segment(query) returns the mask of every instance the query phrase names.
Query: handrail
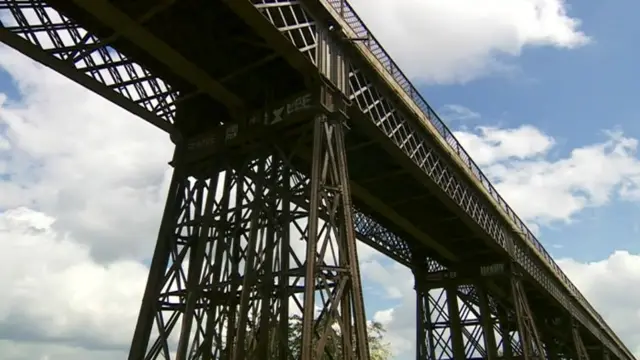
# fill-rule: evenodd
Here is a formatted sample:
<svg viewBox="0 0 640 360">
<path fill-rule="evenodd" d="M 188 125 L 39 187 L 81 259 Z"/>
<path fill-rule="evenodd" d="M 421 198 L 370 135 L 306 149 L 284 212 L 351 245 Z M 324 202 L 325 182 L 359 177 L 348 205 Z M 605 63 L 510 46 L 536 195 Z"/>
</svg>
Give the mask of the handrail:
<svg viewBox="0 0 640 360">
<path fill-rule="evenodd" d="M 543 260 L 567 288 L 572 296 L 598 321 L 600 326 L 606 330 L 620 346 L 620 341 L 604 320 L 588 302 L 548 253 L 543 246 L 497 191 L 475 162 L 471 158 L 446 125 L 439 117 L 413 85 L 395 62 L 379 43 L 350 5 L 347 0 L 325 0 L 341 17 L 349 26 L 358 39 L 363 39 L 364 44 L 384 67 L 397 83 L 423 112 L 445 141 L 471 171 L 491 196 L 518 228 L 522 237 L 537 249 Z M 624 352 L 628 350 L 623 346 Z"/>
</svg>

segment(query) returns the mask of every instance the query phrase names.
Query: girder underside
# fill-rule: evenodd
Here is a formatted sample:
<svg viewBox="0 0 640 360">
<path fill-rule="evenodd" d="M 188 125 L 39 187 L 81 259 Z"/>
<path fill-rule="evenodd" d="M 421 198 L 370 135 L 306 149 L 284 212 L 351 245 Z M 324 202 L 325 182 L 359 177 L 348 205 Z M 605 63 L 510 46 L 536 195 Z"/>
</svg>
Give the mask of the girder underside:
<svg viewBox="0 0 640 360">
<path fill-rule="evenodd" d="M 427 238 L 457 257 L 453 259 L 431 251 L 440 263 L 451 266 L 462 261 L 480 265 L 506 262 L 510 258 L 482 240 L 513 237 L 490 208 L 480 200 L 481 196 L 462 180 L 462 175 L 443 160 L 449 155 L 427 140 L 430 136 L 410 121 L 406 111 L 393 96 L 379 90 L 381 82 L 370 70 L 355 66 L 362 62 L 355 61 L 350 73 L 351 98 L 360 110 L 353 113 L 354 128 L 347 138 L 348 155 L 356 209 L 356 229 L 361 239 L 405 265 L 411 265 L 411 248 L 435 247 L 424 242 Z M 67 18 L 51 19 L 52 10 L 33 12 L 32 18 L 14 16 L 28 9 L 43 9 L 47 6 L 42 1 L 0 1 L 3 26 L 0 39 L 39 61 L 37 51 L 59 58 L 57 70 L 122 106 L 170 133 L 177 122 L 182 133 L 189 135 L 231 120 L 234 115 L 224 103 L 214 100 L 187 77 L 158 62 L 155 55 L 143 50 L 68 1 L 53 0 L 48 2 L 82 24 L 91 27 L 91 33 L 101 37 L 89 36 L 74 22 Z M 204 21 L 194 21 L 180 13 L 191 14 L 198 1 L 180 1 L 181 9 L 170 3 L 145 21 L 145 28 L 176 50 L 242 100 L 247 109 L 269 107 L 267 99 L 275 102 L 304 88 L 304 75 L 294 70 L 288 56 L 273 51 L 269 42 L 257 36 L 224 5 L 213 1 L 219 8 L 205 8 L 201 13 Z M 601 329 L 610 334 L 605 325 L 594 325 L 570 302 L 538 260 L 538 256 L 526 246 L 521 246 L 516 259 L 534 280 L 527 288 L 530 303 L 541 323 L 566 315 L 561 306 L 590 330 L 584 334 L 588 347 L 597 347 Z M 255 5 L 310 62 L 314 63 L 316 47 L 312 17 L 304 12 L 297 1 L 253 1 Z M 176 119 L 176 103 L 191 102 L 198 111 L 209 115 L 201 122 L 180 124 Z M 112 1 L 113 5 L 133 18 L 143 17 L 151 2 Z M 496 301 L 510 302 L 505 279 L 490 279 L 489 291 Z M 21 49 L 13 34 L 19 34 L 40 49 Z M 412 231 L 389 217 L 390 211 L 397 213 L 400 219 L 412 225 Z M 211 37 L 232 31 L 240 35 L 228 41 L 229 36 Z M 13 11 L 15 24 L 8 22 L 8 10 Z M 298 13 L 297 17 L 285 16 L 286 11 Z M 201 27 L 211 17 L 218 20 Z M 33 34 L 40 31 L 40 42 Z M 186 38 L 200 41 L 179 41 Z M 199 46 L 185 47 L 193 42 Z M 416 175 L 418 169 L 426 175 Z M 61 40 L 55 41 L 55 32 Z"/>
</svg>

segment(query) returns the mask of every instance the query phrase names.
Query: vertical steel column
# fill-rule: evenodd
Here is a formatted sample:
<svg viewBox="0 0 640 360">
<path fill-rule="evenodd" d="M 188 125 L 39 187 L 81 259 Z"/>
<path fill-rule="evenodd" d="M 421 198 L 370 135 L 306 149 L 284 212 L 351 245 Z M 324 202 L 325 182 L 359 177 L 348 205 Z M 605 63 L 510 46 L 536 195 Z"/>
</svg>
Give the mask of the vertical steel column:
<svg viewBox="0 0 640 360">
<path fill-rule="evenodd" d="M 499 357 L 509 360 L 513 359 L 514 348 L 513 347 L 513 340 L 511 332 L 511 324 L 507 313 L 505 309 L 498 307 L 498 316 L 499 328 L 501 339 L 502 348 L 500 352 Z"/>
<path fill-rule="evenodd" d="M 320 359 L 324 354 L 330 355 L 334 351 L 327 344 L 329 337 L 335 336 L 331 327 L 338 325 L 341 342 L 338 359 L 369 359 L 369 351 L 367 342 L 366 323 L 356 248 L 356 241 L 354 228 L 344 140 L 344 118 L 335 110 L 329 119 L 326 115 L 320 115 L 315 118 L 310 185 L 310 209 L 305 276 L 304 307 L 302 333 L 302 360 Z M 328 211 L 325 223 L 320 225 L 320 210 Z M 333 257 L 332 266 L 322 264 L 325 257 Z M 320 307 L 318 319 L 315 316 L 316 306 Z"/>
<path fill-rule="evenodd" d="M 499 357 L 495 336 L 497 317 L 492 311 L 483 281 L 480 268 L 475 269 L 467 268 L 456 271 L 449 270 L 421 253 L 420 249 L 412 248 L 413 261 L 412 268 L 415 278 L 417 320 L 416 339 L 416 358 L 421 360 L 428 359 L 439 360 L 475 358 L 484 358 L 495 359 Z"/>
<path fill-rule="evenodd" d="M 582 340 L 580 333 L 580 325 L 573 317 L 571 320 L 571 326 L 572 338 L 575 352 L 578 360 L 589 360 L 590 358 L 587 350 Z"/>
<path fill-rule="evenodd" d="M 432 338 L 432 329 L 430 315 L 430 308 L 428 296 L 424 296 L 425 293 L 428 293 L 428 289 L 425 289 L 421 281 L 416 281 L 415 285 L 416 297 L 416 360 L 431 360 L 435 359 L 435 351 L 433 342 L 429 340 Z"/>
<path fill-rule="evenodd" d="M 439 269 L 433 267 L 438 265 L 427 257 L 423 249 L 419 248 L 411 249 L 413 258 L 412 271 L 414 275 L 416 298 L 416 360 L 433 360 L 440 359 L 443 353 L 446 355 L 451 355 L 450 348 L 447 343 L 447 338 L 442 337 L 439 331 L 437 331 L 435 322 L 439 321 L 443 315 L 443 306 L 442 296 L 444 292 L 440 290 L 440 296 L 435 300 L 432 293 L 434 284 L 427 281 L 430 272 Z"/>
<path fill-rule="evenodd" d="M 174 161 L 176 168 L 129 357 L 130 360 L 151 359 L 278 359 L 301 358 L 305 360 L 317 359 L 324 355 L 354 360 L 369 359 L 364 308 L 357 255 L 344 142 L 344 119 L 339 116 L 318 115 L 313 119 L 312 140 L 304 130 L 297 140 L 264 135 L 258 148 L 236 150 L 187 164 L 178 151 Z M 311 160 L 311 169 L 305 168 L 299 160 Z M 312 155 L 303 145 L 313 140 Z M 294 167 L 292 158 L 299 159 Z"/>
<path fill-rule="evenodd" d="M 448 284 L 444 289 L 446 296 L 447 310 L 449 317 L 449 327 L 451 342 L 453 353 L 453 359 L 458 360 L 465 359 L 465 346 L 463 341 L 462 326 L 461 322 L 460 311 L 457 294 L 458 290 L 456 284 Z"/>
<path fill-rule="evenodd" d="M 515 265 L 512 265 L 512 272 L 510 277 L 511 285 L 511 294 L 515 309 L 519 337 L 522 348 L 523 358 L 526 360 L 545 357 L 544 348 L 536 327 L 533 315 L 530 309 L 526 295 L 521 280 L 521 274 Z"/>
<path fill-rule="evenodd" d="M 133 360 L 144 359 L 149 340 L 154 322 L 163 320 L 155 318 L 158 311 L 159 311 L 157 297 L 163 287 L 165 273 L 169 260 L 169 256 L 175 241 L 174 237 L 175 227 L 186 197 L 185 190 L 187 180 L 184 171 L 184 167 L 179 165 L 174 170 L 167 198 L 159 232 L 151 264 L 146 287 L 137 323 L 135 329 L 129 359 Z"/>
<path fill-rule="evenodd" d="M 495 334 L 495 330 L 494 317 L 492 316 L 488 295 L 484 287 L 484 281 L 479 281 L 475 284 L 479 302 L 480 314 L 480 319 L 482 324 L 483 332 L 484 345 L 487 355 L 487 360 L 497 360 L 498 356 L 498 351 Z"/>
</svg>

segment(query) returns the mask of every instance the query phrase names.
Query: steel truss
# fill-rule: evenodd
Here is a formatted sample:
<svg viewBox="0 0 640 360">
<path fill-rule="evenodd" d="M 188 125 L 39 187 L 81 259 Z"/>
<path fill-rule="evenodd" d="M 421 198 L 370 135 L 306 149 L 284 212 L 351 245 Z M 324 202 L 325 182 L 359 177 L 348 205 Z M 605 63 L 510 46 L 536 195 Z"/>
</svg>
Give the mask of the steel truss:
<svg viewBox="0 0 640 360">
<path fill-rule="evenodd" d="M 53 69 L 74 81 L 169 133 L 173 132 L 173 123 L 178 95 L 167 83 L 155 75 L 143 65 L 126 56 L 110 45 L 120 35 L 114 34 L 109 37 L 101 39 L 90 33 L 73 20 L 59 13 L 43 0 L 0 0 L 0 41 L 10 46 L 33 59 Z"/>
<path fill-rule="evenodd" d="M 452 133 L 421 96 L 356 14 L 346 0 L 251 0 L 257 10 L 321 70 L 320 57 L 324 50 L 323 27 L 317 23 L 310 9 L 317 9 L 319 2 L 336 22 L 336 26 L 344 30 L 345 37 L 342 50 L 349 58 L 349 96 L 365 116 L 369 119 L 437 185 L 467 215 L 478 225 L 478 230 L 488 235 L 490 239 L 504 249 L 520 267 L 528 282 L 536 282 L 567 311 L 568 317 L 576 320 L 607 348 L 610 353 L 621 360 L 633 357 L 604 321 L 584 298 L 525 225 L 502 198 L 455 138 Z M 481 185 L 480 191 L 469 184 L 469 178 Z M 500 213 L 495 211 L 495 207 L 500 208 Z"/>
<path fill-rule="evenodd" d="M 357 238 L 415 270 L 418 299 L 418 358 L 514 357 L 585 358 L 590 357 L 580 335 L 586 331 L 605 345 L 598 357 L 628 359 L 629 353 L 494 190 L 446 128 L 402 74 L 344 0 L 327 1 L 356 36 L 351 39 L 378 59 L 388 74 L 375 74 L 351 52 L 348 73 L 349 97 L 371 121 L 449 195 L 495 242 L 506 248 L 519 267 L 565 307 L 571 326 L 569 340 L 552 332 L 554 324 L 538 315 L 534 324 L 520 276 L 510 278 L 509 300 L 490 295 L 489 281 L 448 284 L 427 281 L 421 276 L 448 270 L 422 255 L 418 261 L 404 240 L 350 205 L 346 176 L 338 158 L 331 158 L 334 171 L 321 188 L 318 173 L 310 177 L 293 169 L 288 162 L 293 151 L 277 144 L 229 159 L 210 159 L 203 167 L 179 162 L 179 150 L 176 167 L 130 358 L 248 358 L 269 352 L 284 359 L 289 315 L 304 315 L 305 343 L 319 349 L 337 344 L 350 357 L 366 358 L 358 268 L 353 243 L 353 228 L 345 226 L 353 221 Z M 0 41 L 55 70 L 171 134 L 177 103 L 191 94 L 179 94 L 150 71 L 110 46 L 120 35 L 99 39 L 69 18 L 62 16 L 41 0 L 0 0 Z M 285 0 L 252 0 L 254 5 L 295 47 L 327 76 L 326 54 L 331 52 L 328 38 L 304 6 L 307 1 Z M 444 159 L 455 155 L 453 149 L 498 204 L 526 235 L 524 242 L 501 219 L 475 190 Z M 418 106 L 449 147 L 445 153 L 418 123 L 413 112 L 386 89 L 385 80 L 389 74 Z M 323 333 L 335 337 L 340 334 L 320 325 L 336 320 L 346 330 L 336 342 L 321 341 Z M 303 304 L 313 302 L 325 311 L 318 314 L 303 313 Z M 305 246 L 316 248 L 310 261 L 302 260 Z M 339 154 L 340 140 L 328 148 Z M 325 130 L 338 128 L 325 123 Z M 337 134 L 333 129 L 322 134 Z M 313 198 L 321 207 L 311 205 Z"/>
<path fill-rule="evenodd" d="M 264 359 L 267 353 L 273 359 L 318 359 L 320 355 L 339 353 L 340 359 L 368 359 L 366 326 L 347 173 L 342 123 L 324 115 L 314 118 L 312 164 L 305 179 L 289 162 L 297 150 L 285 142 L 268 141 L 250 153 L 214 156 L 198 165 L 181 163 L 178 149 L 174 174 L 129 359 Z M 302 342 L 292 346 L 290 322 L 292 316 L 302 316 Z"/>
<path fill-rule="evenodd" d="M 519 275 L 507 264 L 498 264 L 488 267 L 480 267 L 475 270 L 460 272 L 452 271 L 426 256 L 424 249 L 414 249 L 412 269 L 415 277 L 417 323 L 416 359 L 424 360 L 467 359 L 589 359 L 588 354 L 583 344 L 578 324 L 574 319 L 571 329 L 559 335 L 548 324 L 537 324 L 535 320 L 542 317 L 533 315 Z M 497 279 L 506 280 L 510 285 L 511 291 L 499 298 L 493 295 L 495 288 L 491 283 Z"/>
</svg>

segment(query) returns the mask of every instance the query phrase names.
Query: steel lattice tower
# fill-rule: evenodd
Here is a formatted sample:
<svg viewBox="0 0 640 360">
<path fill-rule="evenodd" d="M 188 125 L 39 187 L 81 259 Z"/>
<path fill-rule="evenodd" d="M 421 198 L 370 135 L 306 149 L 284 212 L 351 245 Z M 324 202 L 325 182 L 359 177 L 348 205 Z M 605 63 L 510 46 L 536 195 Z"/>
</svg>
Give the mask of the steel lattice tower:
<svg viewBox="0 0 640 360">
<path fill-rule="evenodd" d="M 327 91 L 314 96 L 305 95 L 263 117 L 250 119 L 247 126 L 233 124 L 212 135 L 210 143 L 218 144 L 205 156 L 191 156 L 204 142 L 178 144 L 173 162 L 175 168 L 129 359 L 265 359 L 289 359 L 294 350 L 290 349 L 290 317 L 294 314 L 302 315 L 302 343 L 297 355 L 304 359 L 316 359 L 339 344 L 342 359 L 368 359 L 367 335 L 354 229 L 344 138 L 346 116 L 342 98 Z M 274 132 L 266 128 L 297 112 L 312 120 Z M 254 127 L 262 130 L 260 136 L 248 141 L 242 139 L 243 132 L 255 134 Z M 310 169 L 293 163 L 297 157 L 309 159 Z"/>
</svg>

